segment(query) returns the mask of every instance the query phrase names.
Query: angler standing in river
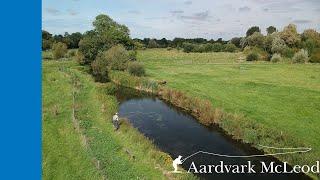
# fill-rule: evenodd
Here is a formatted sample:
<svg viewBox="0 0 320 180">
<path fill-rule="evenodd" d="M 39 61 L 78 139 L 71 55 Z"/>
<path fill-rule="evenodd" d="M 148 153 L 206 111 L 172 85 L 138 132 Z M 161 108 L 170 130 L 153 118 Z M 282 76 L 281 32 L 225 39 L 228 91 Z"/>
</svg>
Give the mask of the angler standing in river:
<svg viewBox="0 0 320 180">
<path fill-rule="evenodd" d="M 115 113 L 115 114 L 112 119 L 112 120 L 115 130 L 118 130 L 119 128 L 119 118 L 118 113 Z"/>
</svg>

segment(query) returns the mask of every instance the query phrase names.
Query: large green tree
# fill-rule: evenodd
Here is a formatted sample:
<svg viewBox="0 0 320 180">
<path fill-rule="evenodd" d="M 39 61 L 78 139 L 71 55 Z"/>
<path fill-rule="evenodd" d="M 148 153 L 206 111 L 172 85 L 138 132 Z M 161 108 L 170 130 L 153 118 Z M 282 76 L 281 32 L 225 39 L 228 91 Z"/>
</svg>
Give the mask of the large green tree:
<svg viewBox="0 0 320 180">
<path fill-rule="evenodd" d="M 42 50 L 46 50 L 51 48 L 53 43 L 53 41 L 52 34 L 51 34 L 48 32 L 44 30 L 42 30 Z"/>
<path fill-rule="evenodd" d="M 247 30 L 246 35 L 247 37 L 250 36 L 256 32 L 261 32 L 260 28 L 258 26 L 255 26 L 251 27 Z"/>
<path fill-rule="evenodd" d="M 280 37 L 284 40 L 289 47 L 295 47 L 299 45 L 297 44 L 299 44 L 301 40 L 299 35 L 297 31 L 296 25 L 292 24 L 287 25 L 289 26 L 284 27 L 283 31 L 280 33 Z"/>
<path fill-rule="evenodd" d="M 79 43 L 79 50 L 82 55 L 84 64 L 89 64 L 94 61 L 99 52 L 102 52 L 108 49 L 117 44 L 122 44 L 127 47 L 131 45 L 134 42 L 130 38 L 129 33 L 129 29 L 124 25 L 119 24 L 112 19 L 108 16 L 104 14 L 99 14 L 95 19 L 93 23 L 94 29 L 85 33 L 83 39 Z"/>
<path fill-rule="evenodd" d="M 276 32 L 277 31 L 276 27 L 272 26 L 269 26 L 266 30 L 268 35 L 274 33 L 272 32 Z"/>
</svg>

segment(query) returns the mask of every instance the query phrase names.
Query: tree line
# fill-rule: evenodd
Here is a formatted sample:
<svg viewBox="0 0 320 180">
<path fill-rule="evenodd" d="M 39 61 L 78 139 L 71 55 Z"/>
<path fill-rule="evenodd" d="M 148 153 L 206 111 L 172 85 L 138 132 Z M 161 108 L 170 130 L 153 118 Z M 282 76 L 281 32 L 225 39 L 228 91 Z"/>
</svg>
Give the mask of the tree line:
<svg viewBox="0 0 320 180">
<path fill-rule="evenodd" d="M 78 32 L 70 34 L 66 33 L 63 35 L 53 35 L 43 29 L 42 34 L 42 49 L 46 50 L 51 48 L 66 51 L 65 49 L 78 49 L 77 58 L 80 64 L 92 66 L 92 70 L 94 70 L 92 65 L 94 61 L 96 75 L 105 73 L 98 73 L 97 64 L 100 64 L 100 61 L 108 61 L 108 69 L 125 70 L 128 66 L 128 62 L 136 60 L 136 50 L 148 48 L 166 48 L 170 50 L 173 48 L 181 49 L 185 52 L 222 52 L 220 51 L 231 52 L 242 51 L 247 55 L 246 59 L 249 61 L 260 60 L 264 60 L 276 62 L 286 59 L 291 59 L 295 62 L 320 62 L 320 33 L 312 29 L 306 29 L 300 35 L 297 31 L 296 25 L 292 24 L 285 26 L 280 32 L 275 26 L 270 26 L 266 29 L 267 34 L 262 34 L 260 27 L 256 26 L 250 27 L 246 32 L 245 37 L 235 37 L 227 41 L 220 38 L 216 40 L 209 40 L 202 38 L 174 38 L 173 40 L 144 38 L 145 39 L 130 38 L 129 29 L 124 25 L 117 23 L 107 15 L 101 14 L 96 17 L 92 24 L 94 28 L 82 34 Z M 123 63 L 123 67 L 120 68 L 112 62 L 110 54 L 105 52 L 109 50 L 116 51 L 111 53 L 123 53 L 126 55 L 118 57 L 126 59 Z M 106 71 L 106 69 L 99 69 L 99 71 Z M 108 56 L 107 60 L 103 58 Z"/>
</svg>

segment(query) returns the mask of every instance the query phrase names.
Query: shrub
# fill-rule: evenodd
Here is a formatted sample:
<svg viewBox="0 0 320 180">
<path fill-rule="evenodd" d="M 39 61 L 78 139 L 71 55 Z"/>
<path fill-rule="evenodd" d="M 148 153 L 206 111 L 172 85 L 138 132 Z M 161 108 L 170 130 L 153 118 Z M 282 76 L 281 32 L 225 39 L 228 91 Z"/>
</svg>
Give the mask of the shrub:
<svg viewBox="0 0 320 180">
<path fill-rule="evenodd" d="M 280 34 L 281 37 L 286 43 L 289 47 L 293 47 L 297 46 L 300 42 L 301 40 L 299 35 L 297 31 L 296 25 L 292 24 L 287 25 L 289 26 L 284 27 L 283 31 Z"/>
<path fill-rule="evenodd" d="M 113 95 L 116 93 L 117 89 L 117 86 L 113 83 L 109 82 L 105 84 L 105 90 L 106 94 Z"/>
<path fill-rule="evenodd" d="M 199 52 L 197 53 L 207 52 L 205 50 L 205 46 L 201 44 L 202 45 L 194 45 L 194 51 L 192 52 Z"/>
<path fill-rule="evenodd" d="M 276 27 L 272 26 L 269 26 L 266 30 L 268 35 L 273 33 L 277 31 Z"/>
<path fill-rule="evenodd" d="M 320 48 L 316 49 L 315 49 L 311 55 L 310 60 L 311 63 L 320 63 Z"/>
<path fill-rule="evenodd" d="M 282 59 L 281 55 L 276 53 L 277 54 L 273 54 L 272 57 L 270 61 L 274 63 L 276 62 L 280 62 Z"/>
<path fill-rule="evenodd" d="M 256 47 L 252 47 L 248 46 L 242 51 L 247 55 L 251 53 L 254 53 L 258 55 L 259 58 L 257 58 L 263 60 L 267 61 L 270 60 L 270 56 L 269 53 L 268 53 L 264 50 L 260 48 Z"/>
<path fill-rule="evenodd" d="M 52 50 L 53 56 L 55 59 L 59 59 L 64 57 L 66 55 L 67 51 L 67 45 L 63 43 L 59 42 L 58 43 L 54 43 L 52 47 Z"/>
<path fill-rule="evenodd" d="M 91 64 L 92 72 L 92 73 L 96 81 L 101 82 L 105 82 L 109 80 L 108 75 L 109 66 L 108 68 L 109 63 L 107 59 L 105 57 L 106 52 L 102 53 L 101 52 Z"/>
<path fill-rule="evenodd" d="M 243 36 L 240 40 L 240 45 L 241 49 L 244 49 L 248 44 L 247 39 L 244 37 Z"/>
<path fill-rule="evenodd" d="M 53 43 L 51 39 L 49 40 L 43 39 L 42 42 L 42 50 L 47 50 L 51 48 L 52 47 L 52 43 Z"/>
<path fill-rule="evenodd" d="M 183 43 L 182 45 L 183 51 L 187 53 L 192 52 L 194 51 L 195 47 L 195 45 L 191 43 Z"/>
<path fill-rule="evenodd" d="M 248 37 L 247 38 L 247 42 L 249 46 L 254 46 L 263 48 L 264 47 L 265 37 L 259 32 L 254 32 L 253 34 Z"/>
<path fill-rule="evenodd" d="M 308 50 L 309 54 L 312 54 L 314 50 L 317 46 L 316 40 L 312 39 L 308 39 L 302 43 L 302 47 L 307 50 Z"/>
<path fill-rule="evenodd" d="M 284 40 L 283 40 L 279 37 L 275 37 L 272 42 L 272 43 L 271 51 L 274 53 L 278 53 L 283 54 L 283 53 L 288 47 L 286 45 Z"/>
<path fill-rule="evenodd" d="M 68 57 L 74 57 L 76 54 L 76 50 L 70 50 L 68 53 Z"/>
<path fill-rule="evenodd" d="M 223 46 L 222 45 L 221 43 L 215 43 L 213 44 L 212 45 L 212 51 L 215 52 L 220 52 L 221 51 Z"/>
<path fill-rule="evenodd" d="M 259 56 L 257 53 L 253 52 L 251 53 L 249 53 L 246 58 L 247 61 L 254 61 L 258 60 Z"/>
<path fill-rule="evenodd" d="M 211 52 L 212 50 L 213 45 L 211 43 L 207 43 L 203 45 L 204 51 L 205 52 Z"/>
<path fill-rule="evenodd" d="M 294 56 L 295 52 L 295 50 L 291 48 L 287 47 L 282 53 L 284 57 L 291 58 Z"/>
<path fill-rule="evenodd" d="M 148 48 L 158 48 L 159 46 L 156 41 L 155 39 L 150 39 L 148 43 Z"/>
<path fill-rule="evenodd" d="M 260 28 L 258 26 L 255 26 L 251 27 L 247 30 L 246 35 L 247 37 L 250 36 L 256 32 L 261 32 Z"/>
<path fill-rule="evenodd" d="M 223 49 L 225 50 L 223 51 L 230 52 L 236 52 L 234 51 L 238 48 L 233 44 L 230 43 L 226 44 L 225 44 Z"/>
<path fill-rule="evenodd" d="M 102 52 L 107 49 L 111 47 L 107 43 L 104 47 L 101 42 L 102 40 L 98 38 L 96 33 L 94 32 L 89 32 L 91 33 L 87 33 L 82 40 L 81 39 L 79 43 L 79 47 L 78 51 L 81 52 L 82 56 L 82 63 L 80 64 L 89 64 L 95 59 L 98 54 L 98 52 Z"/>
<path fill-rule="evenodd" d="M 123 71 L 123 70 L 127 69 L 127 64 L 129 60 L 129 55 L 127 50 L 121 45 L 117 45 L 115 46 L 114 46 L 102 54 L 103 57 L 101 57 L 107 61 L 108 61 L 108 66 L 113 70 L 119 70 Z"/>
<path fill-rule="evenodd" d="M 298 52 L 296 53 L 295 53 L 292 59 L 293 63 L 305 63 L 309 61 L 308 52 L 306 50 L 302 49 Z"/>
<path fill-rule="evenodd" d="M 137 76 L 141 77 L 139 76 L 144 76 L 145 74 L 145 70 L 142 64 L 138 62 L 132 62 L 130 64 L 129 62 L 128 68 L 128 72 L 132 75 Z"/>
<path fill-rule="evenodd" d="M 83 54 L 79 51 L 77 51 L 76 54 L 76 59 L 80 65 L 84 65 L 85 63 L 85 59 Z"/>
<path fill-rule="evenodd" d="M 137 51 L 133 50 L 132 50 L 128 52 L 130 62 L 131 61 L 136 61 L 137 60 L 136 56 L 137 58 Z"/>
<path fill-rule="evenodd" d="M 239 37 L 235 37 L 231 39 L 230 42 L 231 43 L 235 45 L 236 47 L 240 48 L 240 46 L 241 38 Z"/>
</svg>

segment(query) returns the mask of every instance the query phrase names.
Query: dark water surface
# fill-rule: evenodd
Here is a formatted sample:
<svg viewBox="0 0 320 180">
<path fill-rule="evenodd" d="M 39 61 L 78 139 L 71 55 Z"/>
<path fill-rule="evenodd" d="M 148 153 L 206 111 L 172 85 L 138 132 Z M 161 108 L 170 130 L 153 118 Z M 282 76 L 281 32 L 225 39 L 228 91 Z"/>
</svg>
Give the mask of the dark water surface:
<svg viewBox="0 0 320 180">
<path fill-rule="evenodd" d="M 241 143 L 232 139 L 216 127 L 206 127 L 202 125 L 193 117 L 179 108 L 172 105 L 161 100 L 157 97 L 138 92 L 132 89 L 122 88 L 117 93 L 117 98 L 120 103 L 119 110 L 120 117 L 127 117 L 132 125 L 147 137 L 154 141 L 157 147 L 168 154 L 174 159 L 181 155 L 183 156 L 182 159 L 198 151 L 204 151 L 214 153 L 232 155 L 241 155 L 264 154 L 246 144 Z M 242 179 L 246 180 L 251 179 L 285 179 L 289 180 L 300 179 L 309 179 L 305 174 L 278 174 L 274 173 L 260 174 L 261 165 L 261 161 L 268 165 L 273 161 L 277 164 L 284 164 L 272 157 L 235 158 L 231 158 L 221 157 L 200 153 L 186 160 L 181 166 L 187 171 L 193 161 L 198 169 L 200 164 L 209 165 L 219 165 L 221 160 L 226 165 L 247 165 L 250 160 L 254 166 L 255 174 L 241 173 L 243 174 L 223 173 L 221 174 L 214 172 L 210 174 L 196 174 L 202 179 L 220 179 L 218 180 Z"/>
</svg>

